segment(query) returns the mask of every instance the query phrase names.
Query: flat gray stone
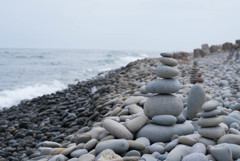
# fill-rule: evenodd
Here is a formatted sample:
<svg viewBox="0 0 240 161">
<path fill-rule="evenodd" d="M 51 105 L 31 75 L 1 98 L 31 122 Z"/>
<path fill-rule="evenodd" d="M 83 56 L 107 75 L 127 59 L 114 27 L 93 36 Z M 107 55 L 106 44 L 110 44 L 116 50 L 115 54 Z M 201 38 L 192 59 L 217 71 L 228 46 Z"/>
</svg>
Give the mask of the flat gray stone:
<svg viewBox="0 0 240 161">
<path fill-rule="evenodd" d="M 187 122 L 186 122 L 182 124 L 176 124 L 172 126 L 164 126 L 152 124 L 148 124 L 143 127 L 137 134 L 137 138 L 141 137 L 145 137 L 149 139 L 152 143 L 159 142 L 169 142 L 171 139 L 173 135 L 180 135 L 178 136 L 191 134 L 194 132 L 194 128 L 191 123 Z"/>
<path fill-rule="evenodd" d="M 221 114 L 221 110 L 219 109 L 213 109 L 215 110 L 207 111 L 206 113 L 204 110 L 201 114 L 201 116 L 205 118 L 217 116 L 217 115 Z"/>
<path fill-rule="evenodd" d="M 205 111 L 210 111 L 216 109 L 219 103 L 217 102 L 219 101 L 212 100 L 210 101 L 205 102 L 202 106 L 202 110 Z"/>
<path fill-rule="evenodd" d="M 197 113 L 201 112 L 202 110 L 202 108 L 201 108 L 203 104 L 206 100 L 206 96 L 204 91 L 200 85 L 197 84 L 193 86 L 190 91 L 188 96 L 187 109 L 188 118 L 191 119 L 195 118 Z"/>
<path fill-rule="evenodd" d="M 163 57 L 171 57 L 169 58 L 173 57 L 173 53 L 161 53 L 159 54 Z"/>
<path fill-rule="evenodd" d="M 97 154 L 98 154 L 103 151 L 107 149 L 112 149 L 115 153 L 119 154 L 123 153 L 127 151 L 129 147 L 129 145 L 127 141 L 128 140 L 122 139 L 111 139 L 113 140 L 108 140 L 101 142 L 98 144 L 97 145 L 95 149 Z"/>
<path fill-rule="evenodd" d="M 198 142 L 194 139 L 188 136 L 181 136 L 178 138 L 179 142 L 180 143 L 186 145 L 192 146 Z"/>
<path fill-rule="evenodd" d="M 70 153 L 70 156 L 73 158 L 78 158 L 83 155 L 88 153 L 89 152 L 85 149 L 76 149 L 78 150 L 74 150 L 74 151 Z"/>
<path fill-rule="evenodd" d="M 169 66 L 163 65 L 159 65 L 156 69 L 156 75 L 161 78 L 172 78 L 178 75 L 179 74 L 179 70 L 177 68 Z"/>
<path fill-rule="evenodd" d="M 160 60 L 160 62 L 166 65 L 171 66 L 177 66 L 178 64 L 177 60 L 173 59 L 174 58 L 161 57 Z"/>
<path fill-rule="evenodd" d="M 145 115 L 152 119 L 153 116 L 160 115 L 169 115 L 178 116 L 181 112 L 183 108 L 183 104 L 181 100 L 176 96 L 172 95 L 157 95 L 152 97 L 151 97 L 145 102 L 144 107 L 144 111 Z"/>
<path fill-rule="evenodd" d="M 204 118 L 200 118 L 198 121 L 198 124 L 202 127 L 213 127 L 218 125 L 223 121 L 222 117 L 217 116 L 217 117 Z"/>
<path fill-rule="evenodd" d="M 127 156 L 137 156 L 141 157 L 141 153 L 139 151 L 135 150 L 132 150 L 128 152 L 125 154 L 125 158 Z"/>
<path fill-rule="evenodd" d="M 103 127 L 111 134 L 118 138 L 123 138 L 131 140 L 133 139 L 133 134 L 124 126 L 122 124 L 110 119 L 105 119 L 103 122 Z"/>
<path fill-rule="evenodd" d="M 153 117 L 151 121 L 152 121 L 152 123 L 160 125 L 164 125 L 169 126 L 176 124 L 177 120 L 175 116 L 169 115 L 157 115 Z"/>
<path fill-rule="evenodd" d="M 40 147 L 39 146 L 45 147 L 58 148 L 62 145 L 56 142 L 49 141 L 45 141 L 40 143 L 36 146 Z"/>
<path fill-rule="evenodd" d="M 184 157 L 183 157 L 182 161 L 208 161 L 208 157 L 201 153 L 192 153 L 188 155 L 187 155 Z"/>
<path fill-rule="evenodd" d="M 181 86 L 178 80 L 174 79 L 159 79 L 159 78 L 151 82 L 146 85 L 146 91 L 150 93 L 154 93 L 165 94 L 175 93 L 179 91 L 181 87 Z"/>
<path fill-rule="evenodd" d="M 161 145 L 157 143 L 156 143 L 152 144 L 152 145 L 148 147 L 150 153 L 159 152 L 161 155 L 164 151 L 164 147 Z"/>
<path fill-rule="evenodd" d="M 169 152 L 170 151 L 176 147 L 176 144 L 177 146 L 179 142 L 178 139 L 175 139 L 173 140 L 166 145 L 165 147 L 165 151 Z"/>
<path fill-rule="evenodd" d="M 213 127 L 202 127 L 198 129 L 199 134 L 203 136 L 204 137 L 211 139 L 217 139 L 224 135 L 225 133 L 225 132 L 224 128 L 218 125 L 219 126 Z"/>
<path fill-rule="evenodd" d="M 217 161 L 232 161 L 232 152 L 230 148 L 226 146 L 223 147 L 215 148 L 214 147 L 210 148 L 210 152 Z"/>
<path fill-rule="evenodd" d="M 98 141 L 97 139 L 92 139 L 90 140 L 85 144 L 83 148 L 88 150 L 89 151 L 93 149 L 96 145 Z"/>
<path fill-rule="evenodd" d="M 225 143 L 235 144 L 240 145 L 240 135 L 230 134 L 226 134 L 228 135 L 225 135 L 219 138 L 217 142 L 218 144 Z"/>
</svg>

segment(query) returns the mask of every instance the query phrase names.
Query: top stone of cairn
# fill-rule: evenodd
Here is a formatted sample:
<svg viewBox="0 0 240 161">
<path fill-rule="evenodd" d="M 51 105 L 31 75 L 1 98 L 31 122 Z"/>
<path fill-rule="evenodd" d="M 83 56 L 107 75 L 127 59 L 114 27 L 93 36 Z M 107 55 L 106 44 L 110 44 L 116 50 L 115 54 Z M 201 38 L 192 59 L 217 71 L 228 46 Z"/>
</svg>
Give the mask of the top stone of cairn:
<svg viewBox="0 0 240 161">
<path fill-rule="evenodd" d="M 164 57 L 168 57 L 172 58 L 173 57 L 173 53 L 160 53 L 160 55 Z"/>
</svg>

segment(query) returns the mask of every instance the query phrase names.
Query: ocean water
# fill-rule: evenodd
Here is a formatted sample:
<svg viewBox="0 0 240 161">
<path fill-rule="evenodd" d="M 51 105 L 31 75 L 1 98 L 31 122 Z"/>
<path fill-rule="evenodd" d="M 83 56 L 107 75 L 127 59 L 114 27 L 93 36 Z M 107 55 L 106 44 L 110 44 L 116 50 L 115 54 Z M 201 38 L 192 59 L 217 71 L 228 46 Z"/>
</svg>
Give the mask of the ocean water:
<svg viewBox="0 0 240 161">
<path fill-rule="evenodd" d="M 148 57 L 158 57 L 160 52 L 150 52 L 128 51 L 93 50 L 53 49 L 49 50 L 41 49 L 0 49 L 0 109 L 4 107 L 10 107 L 19 104 L 21 100 L 29 99 L 46 94 L 49 94 L 67 88 L 67 84 L 73 84 L 79 81 L 90 79 L 97 75 L 98 73 L 118 68 L 126 65 L 130 62 Z"/>
</svg>

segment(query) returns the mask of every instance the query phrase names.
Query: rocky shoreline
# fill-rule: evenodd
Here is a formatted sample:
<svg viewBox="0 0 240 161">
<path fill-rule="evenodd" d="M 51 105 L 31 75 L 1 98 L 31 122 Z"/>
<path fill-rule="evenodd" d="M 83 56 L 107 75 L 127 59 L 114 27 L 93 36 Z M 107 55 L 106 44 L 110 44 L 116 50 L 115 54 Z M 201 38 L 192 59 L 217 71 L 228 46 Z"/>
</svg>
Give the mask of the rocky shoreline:
<svg viewBox="0 0 240 161">
<path fill-rule="evenodd" d="M 194 61 L 198 61 L 198 71 L 203 73 L 204 82 L 194 85 L 190 83 L 190 75 L 193 58 L 183 59 L 182 54 L 178 62 L 177 71 L 165 66 L 164 70 L 169 69 L 167 76 L 159 69 L 156 76 L 155 71 L 162 62 L 159 58 L 144 59 L 133 62 L 124 67 L 112 71 L 105 75 L 92 80 L 80 82 L 74 85 L 70 85 L 66 90 L 47 95 L 30 100 L 22 101 L 19 105 L 0 111 L 0 160 L 21 160 L 62 161 L 69 160 L 74 161 L 113 160 L 118 161 L 122 160 L 126 161 L 143 160 L 151 161 L 164 160 L 170 161 L 181 160 L 213 160 L 240 159 L 240 94 L 233 85 L 239 77 L 240 62 L 233 56 L 229 59 L 229 53 L 223 50 L 215 54 L 207 54 L 202 57 L 195 57 Z M 182 107 L 176 114 L 162 112 L 157 114 L 155 118 L 149 115 L 144 106 L 146 100 L 152 97 L 156 97 L 154 93 L 166 94 L 175 92 L 174 97 L 178 98 Z M 173 77 L 180 82 L 181 88 L 173 84 L 178 89 L 165 89 L 145 88 L 148 83 L 155 79 L 159 76 L 168 79 Z M 217 132 L 208 128 L 220 128 L 219 137 L 213 134 Z M 185 133 L 180 130 L 186 131 L 186 127 L 190 129 Z M 167 98 L 162 98 L 162 104 Z M 165 106 L 160 109 L 165 110 Z"/>
</svg>

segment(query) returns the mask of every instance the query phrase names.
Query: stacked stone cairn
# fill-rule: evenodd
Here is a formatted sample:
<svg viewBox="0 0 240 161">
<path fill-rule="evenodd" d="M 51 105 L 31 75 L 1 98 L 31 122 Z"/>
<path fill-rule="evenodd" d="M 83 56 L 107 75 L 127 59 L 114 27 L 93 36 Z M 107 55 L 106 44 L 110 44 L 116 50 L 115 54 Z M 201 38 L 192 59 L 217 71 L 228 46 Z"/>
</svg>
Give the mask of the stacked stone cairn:
<svg viewBox="0 0 240 161">
<path fill-rule="evenodd" d="M 198 66 L 198 62 L 196 61 L 194 61 L 193 64 L 190 74 L 190 82 L 196 84 L 194 83 L 198 76 L 197 75 L 197 74 L 199 70 Z"/>
<path fill-rule="evenodd" d="M 237 91 L 239 91 L 239 82 L 237 78 L 235 78 L 233 84 L 232 83 L 232 88 L 236 90 Z"/>
<path fill-rule="evenodd" d="M 171 140 L 172 136 L 177 135 L 185 135 L 194 133 L 194 128 L 191 123 L 184 118 L 180 117 L 179 116 L 183 109 L 183 104 L 180 98 L 173 94 L 180 90 L 181 86 L 178 80 L 173 78 L 179 74 L 179 70 L 175 68 L 179 63 L 171 57 L 174 56 L 170 53 L 161 53 L 160 61 L 162 64 L 158 66 L 156 70 L 156 74 L 159 78 L 151 82 L 146 85 L 146 92 L 157 94 L 147 99 L 144 105 L 144 112 L 147 117 L 152 121 L 148 124 L 141 128 L 137 134 L 137 138 L 141 137 L 145 137 L 149 139 L 152 143 L 159 142 L 167 142 Z"/>
<path fill-rule="evenodd" d="M 202 106 L 202 110 L 201 117 L 198 121 L 198 125 L 201 126 L 198 130 L 198 132 L 202 137 L 210 139 L 216 140 L 222 136 L 225 135 L 225 128 L 219 125 L 223 120 L 221 116 L 217 116 L 221 114 L 221 110 L 217 108 L 218 104 L 219 104 L 218 101 L 212 100 L 211 101 L 205 102 Z"/>
</svg>

